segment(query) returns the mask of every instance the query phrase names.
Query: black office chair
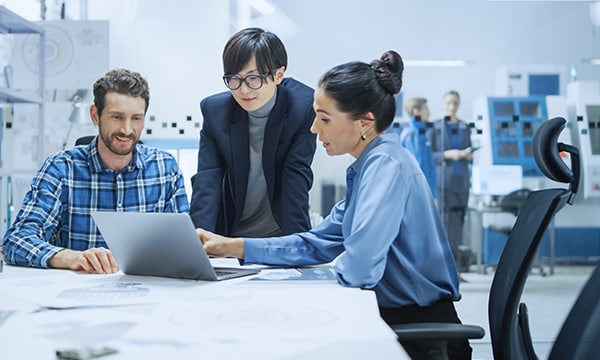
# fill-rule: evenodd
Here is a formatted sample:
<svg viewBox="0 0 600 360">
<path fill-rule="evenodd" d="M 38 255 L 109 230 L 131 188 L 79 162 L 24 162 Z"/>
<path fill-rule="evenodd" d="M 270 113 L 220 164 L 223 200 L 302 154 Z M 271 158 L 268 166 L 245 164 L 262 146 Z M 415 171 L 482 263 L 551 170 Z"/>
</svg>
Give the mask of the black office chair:
<svg viewBox="0 0 600 360">
<path fill-rule="evenodd" d="M 526 305 L 520 302 L 522 293 L 539 245 L 545 232 L 556 213 L 567 204 L 572 204 L 578 188 L 580 173 L 578 148 L 558 142 L 558 137 L 567 122 L 564 118 L 557 117 L 547 121 L 539 127 L 534 136 L 533 151 L 536 162 L 544 174 L 552 180 L 568 184 L 568 188 L 557 188 L 540 190 L 531 192 L 520 209 L 515 223 L 511 231 L 495 272 L 491 287 L 488 305 L 488 315 L 493 354 L 495 359 L 503 360 L 536 359 L 530 332 Z M 479 326 L 454 324 L 422 323 L 392 326 L 400 340 L 436 339 L 437 343 L 432 343 L 432 347 L 441 347 L 439 359 L 447 359 L 445 343 L 449 339 L 463 338 L 473 339 L 483 337 L 483 329 Z M 571 158 L 571 169 L 566 165 L 559 155 L 560 150 L 569 153 Z"/>
<path fill-rule="evenodd" d="M 568 316 L 563 324 L 552 349 L 549 358 L 551 360 L 578 359 L 597 359 L 600 353 L 600 303 L 599 299 L 600 289 L 600 265 L 597 265 L 595 270 L 580 293 Z"/>
<path fill-rule="evenodd" d="M 532 343 L 526 305 L 520 299 L 540 242 L 555 214 L 567 204 L 572 204 L 578 189 L 580 173 L 578 148 L 558 142 L 558 137 L 567 122 L 564 118 L 553 118 L 544 123 L 535 133 L 533 145 L 533 154 L 539 168 L 547 177 L 555 181 L 568 184 L 568 188 L 553 188 L 531 192 L 521 209 L 498 264 L 490 292 L 488 308 L 489 321 L 493 352 L 496 359 L 532 359 L 537 358 Z M 571 163 L 571 170 L 559 156 L 559 151 L 570 153 Z"/>
<path fill-rule="evenodd" d="M 511 192 L 501 198 L 499 205 L 500 209 L 505 212 L 508 212 L 516 216 L 517 216 L 522 206 L 531 192 L 531 190 L 523 188 Z"/>
<path fill-rule="evenodd" d="M 82 145 L 86 145 L 90 143 L 96 136 L 97 135 L 94 135 L 90 136 L 84 136 L 77 139 L 75 143 L 75 146 Z"/>
</svg>

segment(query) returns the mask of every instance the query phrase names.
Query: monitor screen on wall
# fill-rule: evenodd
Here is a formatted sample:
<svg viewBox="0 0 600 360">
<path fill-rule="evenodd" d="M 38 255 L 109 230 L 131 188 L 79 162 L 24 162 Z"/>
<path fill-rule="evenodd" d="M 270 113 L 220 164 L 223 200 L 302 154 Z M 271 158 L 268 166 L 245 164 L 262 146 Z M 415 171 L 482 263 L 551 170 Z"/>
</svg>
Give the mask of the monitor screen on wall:
<svg viewBox="0 0 600 360">
<path fill-rule="evenodd" d="M 535 96 L 559 95 L 559 74 L 529 74 L 529 96 Z"/>
</svg>

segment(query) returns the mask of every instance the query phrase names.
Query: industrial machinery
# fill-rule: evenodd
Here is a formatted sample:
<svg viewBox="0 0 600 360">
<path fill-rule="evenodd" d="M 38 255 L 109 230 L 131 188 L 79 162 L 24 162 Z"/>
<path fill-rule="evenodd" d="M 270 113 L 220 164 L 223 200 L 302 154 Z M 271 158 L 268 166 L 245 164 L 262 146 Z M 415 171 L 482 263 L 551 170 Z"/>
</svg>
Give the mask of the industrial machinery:
<svg viewBox="0 0 600 360">
<path fill-rule="evenodd" d="M 472 246 L 478 254 L 478 265 L 483 266 L 496 264 L 516 218 L 519 209 L 518 205 L 525 200 L 527 191 L 539 189 L 543 178 L 535 162 L 532 151 L 532 145 L 535 132 L 548 117 L 544 96 L 530 96 L 528 97 L 484 97 L 474 100 L 473 112 L 476 117 L 472 139 L 473 146 L 478 149 L 474 154 L 472 174 L 472 225 Z"/>
<path fill-rule="evenodd" d="M 600 85 L 595 82 L 574 82 L 567 84 L 567 97 L 558 95 L 515 97 L 486 97 L 478 99 L 474 102 L 473 112 L 476 117 L 473 144 L 481 148 L 475 153 L 473 166 L 472 191 L 474 200 L 473 211 L 477 216 L 472 226 L 472 244 L 480 246 L 479 264 L 485 267 L 497 263 L 518 210 L 513 207 L 512 211 L 506 208 L 506 198 L 512 197 L 518 204 L 519 194 L 526 196 L 527 191 L 557 186 L 549 180 L 541 177 L 531 152 L 533 137 L 538 127 L 545 121 L 556 116 L 562 116 L 569 120 L 567 127 L 560 136 L 560 141 L 577 146 L 580 152 L 582 168 L 582 178 L 580 186 L 580 195 L 573 206 L 557 215 L 539 249 L 539 259 L 547 259 L 552 266 L 555 260 L 563 262 L 582 262 L 597 261 L 600 257 L 600 226 L 595 215 L 600 211 Z M 519 186 L 518 167 L 521 167 L 521 186 Z M 564 161 L 569 163 L 569 159 L 565 154 Z"/>
<path fill-rule="evenodd" d="M 600 86 L 598 82 L 590 81 L 580 81 L 568 84 L 567 89 L 567 99 L 566 103 L 568 116 L 571 122 L 573 144 L 580 149 L 582 164 L 582 182 L 580 185 L 580 190 L 584 198 L 596 197 L 600 197 Z"/>
</svg>

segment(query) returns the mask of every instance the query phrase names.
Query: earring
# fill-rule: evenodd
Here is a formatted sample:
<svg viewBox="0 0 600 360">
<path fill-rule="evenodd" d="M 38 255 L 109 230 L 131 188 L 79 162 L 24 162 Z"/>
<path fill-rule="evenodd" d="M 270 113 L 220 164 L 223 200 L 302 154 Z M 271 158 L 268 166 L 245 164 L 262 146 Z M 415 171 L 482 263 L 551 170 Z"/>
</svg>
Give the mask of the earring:
<svg viewBox="0 0 600 360">
<path fill-rule="evenodd" d="M 362 135 L 361 135 L 360 139 L 361 137 L 361 140 L 365 141 L 366 140 L 366 136 L 364 134 Z"/>
</svg>

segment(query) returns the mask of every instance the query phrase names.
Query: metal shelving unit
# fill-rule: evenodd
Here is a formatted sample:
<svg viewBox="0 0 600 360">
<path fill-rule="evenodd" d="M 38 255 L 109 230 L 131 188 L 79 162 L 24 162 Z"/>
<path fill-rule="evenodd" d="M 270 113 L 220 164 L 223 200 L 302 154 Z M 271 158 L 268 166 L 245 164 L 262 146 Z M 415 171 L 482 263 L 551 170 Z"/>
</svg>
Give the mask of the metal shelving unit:
<svg viewBox="0 0 600 360">
<path fill-rule="evenodd" d="M 38 57 L 38 84 L 32 84 L 31 89 L 17 89 L 4 87 L 0 87 L 0 104 L 12 104 L 21 103 L 38 105 L 38 142 L 37 146 L 38 158 L 41 164 L 44 158 L 44 146 L 43 142 L 44 136 L 44 108 L 45 78 L 45 51 L 46 37 L 44 28 L 23 18 L 9 10 L 4 6 L 0 6 L 0 36 L 7 36 L 18 34 L 31 34 L 39 36 Z M 2 146 L 2 150 L 0 150 L 0 234 L 3 236 L 9 224 L 9 202 L 10 188 L 9 190 L 10 176 L 14 173 L 19 171 L 15 169 L 5 168 L 4 155 L 4 146 L 5 140 L 2 135 L 0 138 L 0 146 Z M 0 121 L 0 125 L 4 128 L 6 125 L 4 121 Z M 4 131 L 0 131 L 0 134 L 4 134 Z"/>
<path fill-rule="evenodd" d="M 0 6 L 0 35 L 5 34 L 36 34 L 40 36 L 39 44 L 39 60 L 38 85 L 37 87 L 38 91 L 36 95 L 29 94 L 17 89 L 9 89 L 4 87 L 0 87 L 0 102 L 5 103 L 32 103 L 39 104 L 43 111 L 44 95 L 45 63 L 44 64 L 45 54 L 45 30 L 40 26 L 26 20 L 2 6 Z M 40 113 L 40 122 L 43 126 L 43 112 Z"/>
</svg>

